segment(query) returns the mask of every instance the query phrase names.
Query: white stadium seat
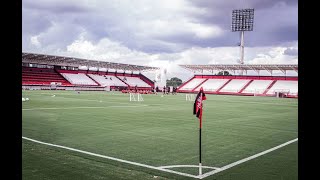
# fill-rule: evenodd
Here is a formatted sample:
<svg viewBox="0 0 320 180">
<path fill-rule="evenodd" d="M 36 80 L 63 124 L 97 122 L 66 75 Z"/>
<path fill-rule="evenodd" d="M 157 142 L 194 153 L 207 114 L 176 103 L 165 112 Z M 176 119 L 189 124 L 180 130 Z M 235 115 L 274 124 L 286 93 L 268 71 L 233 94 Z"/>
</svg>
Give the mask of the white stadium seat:
<svg viewBox="0 0 320 180">
<path fill-rule="evenodd" d="M 222 85 L 226 83 L 229 79 L 208 79 L 207 81 L 202 84 L 202 85 L 195 89 L 195 91 L 199 91 L 202 86 L 204 90 L 205 91 L 215 91 L 219 89 Z"/>
<path fill-rule="evenodd" d="M 243 93 L 255 93 L 258 89 L 260 93 L 261 92 L 264 92 L 273 81 L 274 80 L 254 80 L 254 81 L 250 83 L 248 87 L 244 88 L 246 89 L 241 92 Z"/>
<path fill-rule="evenodd" d="M 289 91 L 289 95 L 297 95 L 298 91 L 298 81 L 289 81 L 283 80 L 279 80 L 268 90 L 267 94 L 274 94 L 276 90 L 277 91 Z"/>
<path fill-rule="evenodd" d="M 126 75 L 125 80 L 123 76 L 117 76 L 122 79 L 128 84 L 131 86 L 144 87 L 151 87 L 151 86 L 142 80 L 138 77 L 127 77 Z"/>
<path fill-rule="evenodd" d="M 103 86 L 128 86 L 120 80 L 115 76 L 109 75 L 104 75 L 92 74 L 88 74 L 88 76 L 89 76 L 99 83 Z"/>
<path fill-rule="evenodd" d="M 97 84 L 85 74 L 81 73 L 76 74 L 68 73 L 61 73 L 61 75 L 65 78 L 71 83 L 77 85 L 99 85 Z"/>
<path fill-rule="evenodd" d="M 206 80 L 207 79 L 199 78 L 195 78 L 193 79 L 181 88 L 180 90 L 191 90 L 195 88 L 197 86 L 202 82 Z"/>
<path fill-rule="evenodd" d="M 232 92 L 236 93 L 240 91 L 250 80 L 246 79 L 234 79 L 232 80 L 225 86 L 219 91 L 221 92 Z"/>
</svg>

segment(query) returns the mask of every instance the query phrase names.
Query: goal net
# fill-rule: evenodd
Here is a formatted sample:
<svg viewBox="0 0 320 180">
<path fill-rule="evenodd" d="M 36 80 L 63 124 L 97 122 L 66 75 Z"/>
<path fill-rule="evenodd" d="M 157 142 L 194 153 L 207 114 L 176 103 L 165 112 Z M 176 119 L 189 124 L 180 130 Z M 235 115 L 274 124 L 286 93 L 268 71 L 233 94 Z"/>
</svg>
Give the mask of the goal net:
<svg viewBox="0 0 320 180">
<path fill-rule="evenodd" d="M 130 97 L 129 100 L 132 101 L 144 101 L 144 100 L 141 94 L 139 93 L 129 93 Z"/>
<path fill-rule="evenodd" d="M 194 101 L 195 99 L 195 94 L 185 94 L 185 97 L 186 101 Z"/>
</svg>

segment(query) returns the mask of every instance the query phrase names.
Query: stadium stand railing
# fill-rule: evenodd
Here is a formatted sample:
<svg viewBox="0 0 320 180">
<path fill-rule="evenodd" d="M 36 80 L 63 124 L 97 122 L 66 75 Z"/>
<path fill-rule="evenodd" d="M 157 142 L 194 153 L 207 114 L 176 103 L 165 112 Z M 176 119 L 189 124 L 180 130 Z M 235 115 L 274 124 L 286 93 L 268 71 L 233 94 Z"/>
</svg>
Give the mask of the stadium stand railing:
<svg viewBox="0 0 320 180">
<path fill-rule="evenodd" d="M 251 80 L 245 79 L 232 79 L 231 81 L 227 83 L 225 87 L 224 87 L 218 92 L 223 93 L 228 93 L 226 94 L 233 93 L 237 93 Z"/>
<path fill-rule="evenodd" d="M 154 82 L 153 82 L 148 78 L 142 74 L 140 73 L 139 75 L 141 79 L 142 80 L 148 84 L 149 85 L 151 86 L 149 87 L 154 87 Z"/>
<path fill-rule="evenodd" d="M 93 78 L 88 75 L 90 74 L 86 74 L 87 78 L 88 77 L 93 81 L 99 86 L 101 86 L 101 84 Z"/>
<path fill-rule="evenodd" d="M 219 88 L 218 88 L 216 92 L 219 93 L 221 89 L 222 89 L 233 79 L 229 79 Z"/>
<path fill-rule="evenodd" d="M 196 77 L 194 76 L 192 77 L 184 83 L 178 87 L 177 91 L 184 92 L 180 90 L 182 89 L 182 88 Z"/>
<path fill-rule="evenodd" d="M 238 93 L 242 93 L 254 80 L 251 79 Z"/>
<path fill-rule="evenodd" d="M 270 86 L 273 81 L 274 80 L 255 80 L 247 86 L 241 93 L 243 94 L 247 93 L 248 94 L 256 94 L 258 93 L 263 94 L 264 90 L 268 88 L 269 86 L 270 88 Z M 260 91 L 257 91 L 258 90 Z"/>
<path fill-rule="evenodd" d="M 221 88 L 228 80 L 229 79 L 208 79 L 207 81 L 200 86 L 199 86 L 193 91 L 198 92 L 200 89 L 200 87 L 203 87 L 204 91 L 215 92 Z"/>
<path fill-rule="evenodd" d="M 118 75 L 115 77 L 119 79 L 118 80 L 125 84 L 128 88 L 129 87 L 131 86 L 121 78 L 120 79 L 119 75 Z M 124 77 L 125 77 L 125 76 L 124 75 Z"/>
<path fill-rule="evenodd" d="M 272 89 L 271 88 L 277 81 L 278 80 L 273 80 L 273 81 L 266 89 L 263 93 L 263 95 L 267 95 L 265 94 L 270 90 L 268 89 Z"/>
<path fill-rule="evenodd" d="M 193 89 L 192 91 L 196 91 L 194 90 L 196 89 L 202 85 L 207 81 L 209 80 L 207 79 L 206 79 L 203 81 L 194 88 Z"/>
<path fill-rule="evenodd" d="M 189 92 L 193 92 L 193 89 L 196 89 L 194 88 L 203 82 L 207 80 L 208 79 L 202 78 L 194 78 L 186 84 L 184 86 L 179 88 L 182 93 L 182 91 Z"/>
</svg>

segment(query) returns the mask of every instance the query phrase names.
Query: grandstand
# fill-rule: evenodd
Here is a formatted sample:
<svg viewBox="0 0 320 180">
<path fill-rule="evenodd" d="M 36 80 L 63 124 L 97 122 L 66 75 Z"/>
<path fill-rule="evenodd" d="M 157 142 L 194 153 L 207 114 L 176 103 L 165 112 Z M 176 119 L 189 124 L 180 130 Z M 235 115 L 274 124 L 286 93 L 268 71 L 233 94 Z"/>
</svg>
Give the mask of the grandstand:
<svg viewBox="0 0 320 180">
<path fill-rule="evenodd" d="M 115 89 L 119 90 L 128 89 L 133 89 L 136 87 L 140 90 L 151 90 L 154 86 L 154 82 L 140 73 L 144 71 L 153 71 L 160 68 L 155 67 L 141 66 L 108 62 L 49 55 L 29 53 L 22 53 L 22 89 L 51 89 L 52 84 L 55 84 L 55 89 L 66 90 L 98 90 L 102 91 Z M 259 65 L 255 64 L 251 65 L 245 65 L 179 65 L 182 67 L 194 72 L 201 72 L 208 71 L 213 73 L 214 70 L 223 71 L 228 70 L 234 73 L 236 71 L 242 71 L 246 72 L 252 70 L 258 73 L 262 70 L 266 70 L 271 73 L 271 76 L 263 76 L 235 75 L 229 76 L 197 74 L 179 87 L 177 92 L 192 93 L 198 92 L 201 86 L 205 92 L 211 94 L 218 94 L 241 95 L 251 96 L 255 95 L 266 96 L 276 96 L 276 92 L 284 92 L 287 97 L 298 97 L 298 77 L 284 76 L 272 76 L 272 71 L 279 70 L 286 74 L 287 71 L 294 71 L 298 72 L 298 65 Z M 79 69 L 80 66 L 87 66 L 88 70 L 84 70 Z M 97 71 L 89 70 L 90 67 L 96 67 Z M 123 73 L 116 72 L 117 70 L 122 70 Z M 103 67 L 107 71 L 100 71 Z"/>
<path fill-rule="evenodd" d="M 251 96 L 255 95 L 266 96 L 276 96 L 276 92 L 282 92 L 287 95 L 284 97 L 297 98 L 298 96 L 298 77 L 286 76 L 264 76 L 234 75 L 223 76 L 219 75 L 201 75 L 197 74 L 180 86 L 177 91 L 187 93 L 195 93 L 199 91 L 200 87 L 203 87 L 205 92 L 209 94 L 219 94 L 242 95 Z M 266 70 L 272 74 L 273 70 L 278 70 L 282 71 L 286 75 L 286 71 L 293 71 L 298 72 L 298 65 L 279 65 L 271 64 L 267 65 L 257 64 L 253 64 L 249 65 L 248 64 L 244 65 L 179 65 L 182 67 L 193 72 L 204 72 L 205 70 L 213 73 L 214 70 L 223 71 L 228 70 L 233 72 L 238 71 L 245 71 L 246 73 L 250 70 L 254 71 L 258 73 L 262 70 Z"/>
<path fill-rule="evenodd" d="M 120 90 L 125 89 L 131 89 L 136 87 L 140 90 L 151 90 L 154 86 L 154 82 L 140 73 L 143 72 L 156 70 L 160 68 L 154 67 L 133 65 L 100 61 L 59 56 L 29 53 L 22 53 L 22 89 L 51 89 L 53 83 L 55 85 L 54 89 L 65 90 L 99 90 L 103 91 L 105 90 L 116 89 Z M 79 66 L 86 66 L 88 70 L 80 70 Z M 97 71 L 89 70 L 92 67 L 97 68 Z M 120 70 L 125 72 L 122 73 L 116 72 Z M 107 71 L 101 71 L 104 67 Z"/>
</svg>

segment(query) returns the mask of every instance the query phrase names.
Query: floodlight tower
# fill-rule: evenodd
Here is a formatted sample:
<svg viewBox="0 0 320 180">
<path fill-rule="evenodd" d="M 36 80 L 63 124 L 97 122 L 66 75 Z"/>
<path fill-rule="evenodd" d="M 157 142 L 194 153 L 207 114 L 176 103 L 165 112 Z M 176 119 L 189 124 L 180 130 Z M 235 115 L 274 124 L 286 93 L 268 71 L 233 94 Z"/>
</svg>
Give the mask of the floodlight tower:
<svg viewBox="0 0 320 180">
<path fill-rule="evenodd" d="M 254 13 L 254 9 L 241 9 L 239 10 L 233 10 L 232 13 L 232 32 L 239 31 L 240 31 L 240 59 L 239 63 L 242 64 L 244 64 L 244 31 L 253 31 L 253 25 Z M 240 73 L 241 75 L 243 74 L 242 69 Z"/>
</svg>

